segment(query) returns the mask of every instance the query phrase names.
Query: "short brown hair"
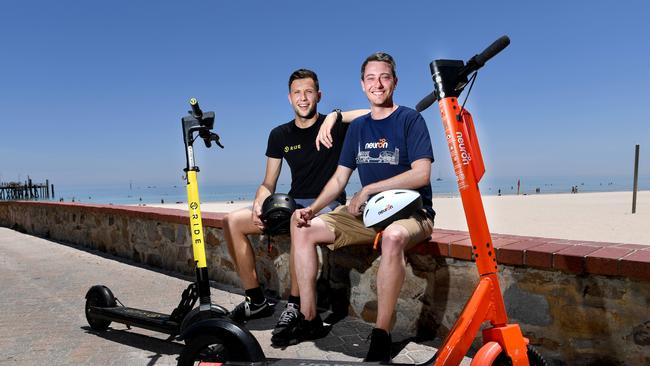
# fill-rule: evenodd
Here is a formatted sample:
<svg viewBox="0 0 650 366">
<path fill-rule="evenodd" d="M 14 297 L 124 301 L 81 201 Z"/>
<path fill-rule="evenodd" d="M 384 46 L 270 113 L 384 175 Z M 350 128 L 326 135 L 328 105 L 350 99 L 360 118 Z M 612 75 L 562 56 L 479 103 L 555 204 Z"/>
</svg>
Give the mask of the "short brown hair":
<svg viewBox="0 0 650 366">
<path fill-rule="evenodd" d="M 396 64 L 392 56 L 387 53 L 383 52 L 376 52 L 366 58 L 361 67 L 361 78 L 363 81 L 365 69 L 367 65 L 370 61 L 377 61 L 384 62 L 388 63 L 391 67 L 391 71 L 394 78 L 396 78 Z"/>
<path fill-rule="evenodd" d="M 318 78 L 315 72 L 307 69 L 298 69 L 291 74 L 288 84 L 289 90 L 291 90 L 291 86 L 292 82 L 299 79 L 310 78 L 313 80 L 317 91 L 319 91 L 319 83 Z"/>
</svg>

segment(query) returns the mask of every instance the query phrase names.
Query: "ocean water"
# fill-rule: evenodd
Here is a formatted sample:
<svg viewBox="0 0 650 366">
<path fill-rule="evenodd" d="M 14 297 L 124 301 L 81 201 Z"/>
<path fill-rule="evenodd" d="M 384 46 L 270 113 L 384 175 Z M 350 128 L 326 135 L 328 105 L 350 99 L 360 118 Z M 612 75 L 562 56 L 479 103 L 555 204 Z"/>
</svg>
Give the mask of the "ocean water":
<svg viewBox="0 0 650 366">
<path fill-rule="evenodd" d="M 181 182 L 174 184 L 154 184 L 144 185 L 127 182 L 123 184 L 107 185 L 88 185 L 84 186 L 66 185 L 55 185 L 56 195 L 52 200 L 56 201 L 110 204 L 136 204 L 175 203 L 187 201 L 185 184 Z M 495 178 L 485 177 L 479 185 L 482 195 L 489 195 L 510 195 L 517 194 L 517 184 L 519 180 L 519 194 L 526 194 L 570 193 L 574 186 L 578 188 L 578 193 L 587 192 L 631 191 L 633 187 L 633 177 L 503 177 Z M 199 186 L 201 202 L 219 201 L 231 201 L 252 200 L 259 183 L 243 183 L 241 184 L 204 184 Z M 444 197 L 459 196 L 455 178 L 432 178 L 431 184 L 434 196 Z M 638 182 L 638 190 L 650 190 L 650 176 L 641 176 Z M 360 183 L 352 180 L 345 189 L 349 198 L 360 189 Z M 286 183 L 278 183 L 277 192 L 288 192 L 290 186 Z"/>
</svg>

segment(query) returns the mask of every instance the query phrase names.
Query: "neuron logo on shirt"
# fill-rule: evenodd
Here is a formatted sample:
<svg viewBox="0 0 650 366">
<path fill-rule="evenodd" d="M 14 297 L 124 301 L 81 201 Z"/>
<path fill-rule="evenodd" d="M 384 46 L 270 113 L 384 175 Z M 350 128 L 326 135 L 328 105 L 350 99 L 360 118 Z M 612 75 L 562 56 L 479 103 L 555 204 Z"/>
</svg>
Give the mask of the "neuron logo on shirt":
<svg viewBox="0 0 650 366">
<path fill-rule="evenodd" d="M 386 139 L 384 138 L 380 138 L 378 142 L 369 142 L 365 144 L 365 149 L 378 149 L 376 148 L 383 149 L 388 148 L 388 143 Z"/>
</svg>

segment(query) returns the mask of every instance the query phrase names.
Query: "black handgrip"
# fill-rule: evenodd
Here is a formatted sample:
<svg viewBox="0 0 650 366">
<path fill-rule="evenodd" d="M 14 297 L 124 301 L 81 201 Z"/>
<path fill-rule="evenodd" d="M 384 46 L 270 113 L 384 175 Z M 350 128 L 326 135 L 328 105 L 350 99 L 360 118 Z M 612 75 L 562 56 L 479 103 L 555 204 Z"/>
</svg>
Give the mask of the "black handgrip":
<svg viewBox="0 0 650 366">
<path fill-rule="evenodd" d="M 191 98 L 190 100 L 190 104 L 192 109 L 192 113 L 195 118 L 202 118 L 203 114 L 203 113 L 199 106 L 198 102 L 196 98 Z"/>
<path fill-rule="evenodd" d="M 495 41 L 482 52 L 474 56 L 473 58 L 479 68 L 483 66 L 486 62 L 504 49 L 510 44 L 510 40 L 508 36 L 504 35 Z"/>
<path fill-rule="evenodd" d="M 483 67 L 486 62 L 500 52 L 510 44 L 510 41 L 509 37 L 504 35 L 495 41 L 482 52 L 470 58 L 462 69 L 458 73 L 458 78 L 461 83 L 456 89 L 464 87 L 465 83 L 467 82 L 466 78 L 472 73 Z"/>
<path fill-rule="evenodd" d="M 415 108 L 417 112 L 421 112 L 425 110 L 433 104 L 438 98 L 437 92 L 433 91 L 422 99 L 420 102 L 418 102 Z"/>
</svg>

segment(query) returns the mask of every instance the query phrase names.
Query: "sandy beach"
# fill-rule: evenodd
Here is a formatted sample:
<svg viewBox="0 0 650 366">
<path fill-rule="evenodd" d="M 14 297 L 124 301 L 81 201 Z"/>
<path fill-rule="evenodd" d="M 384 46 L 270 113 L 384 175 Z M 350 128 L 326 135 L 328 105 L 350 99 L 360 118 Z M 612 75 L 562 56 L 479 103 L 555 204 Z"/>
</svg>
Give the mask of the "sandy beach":
<svg viewBox="0 0 650 366">
<path fill-rule="evenodd" d="M 642 191 L 637 194 L 636 214 L 632 214 L 632 192 L 603 192 L 593 193 L 484 196 L 483 201 L 491 233 L 510 234 L 552 238 L 650 245 L 650 191 Z M 435 225 L 438 228 L 467 231 L 467 227 L 460 197 L 434 197 L 434 208 L 437 213 Z M 236 201 L 232 202 L 204 202 L 201 206 L 204 212 L 228 212 L 251 205 L 251 201 Z M 153 204 L 149 206 L 187 209 L 186 204 Z"/>
</svg>

